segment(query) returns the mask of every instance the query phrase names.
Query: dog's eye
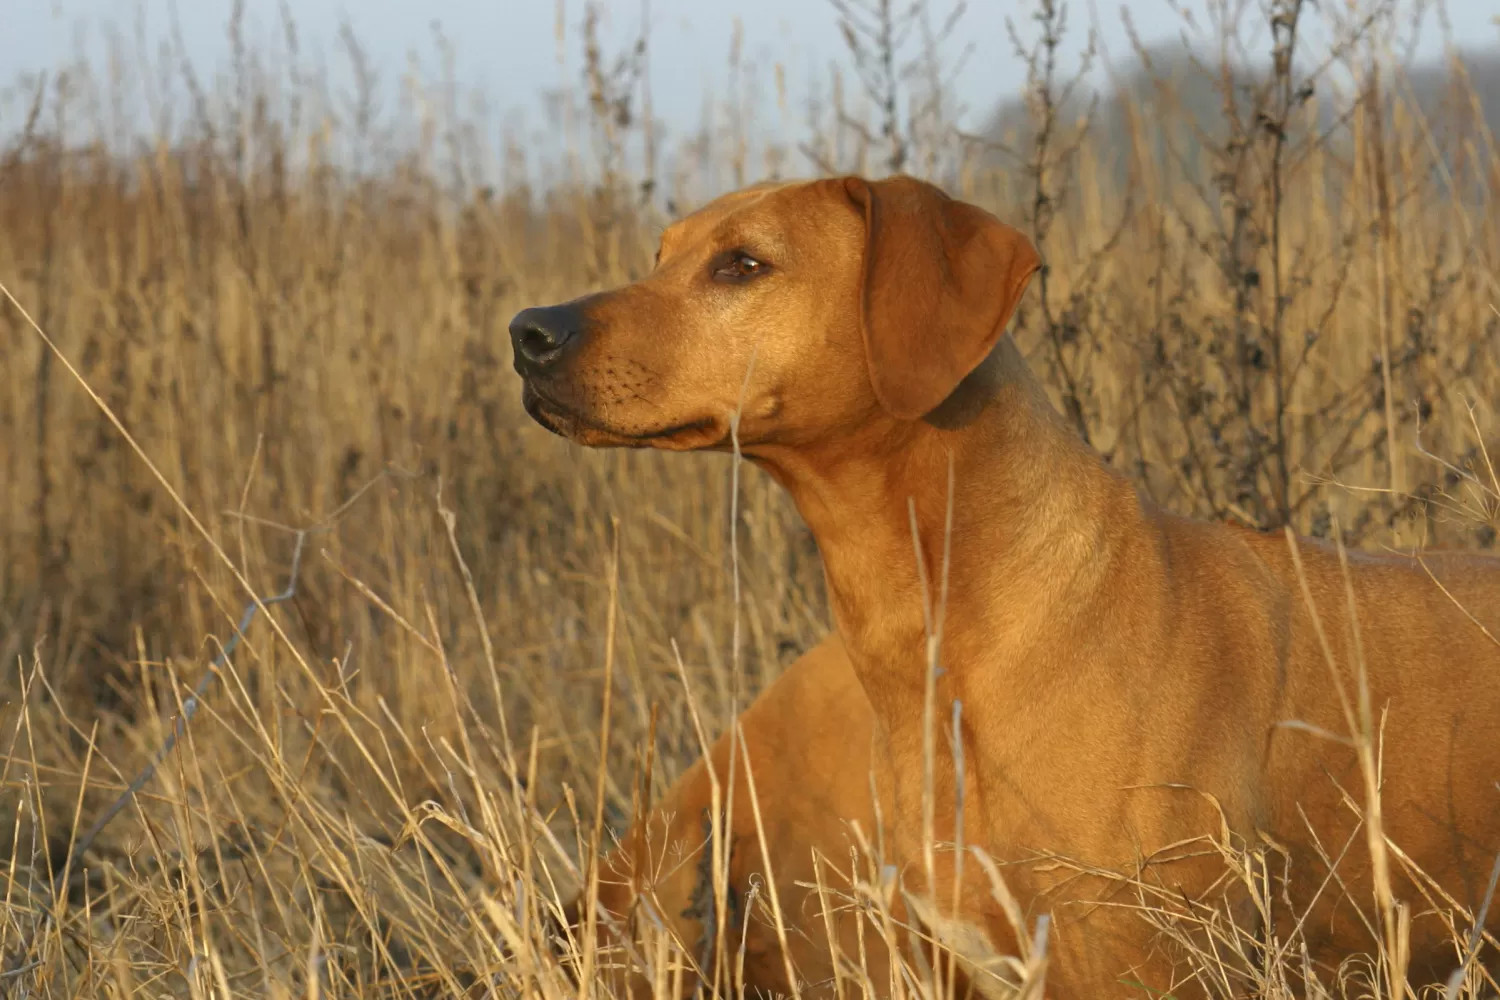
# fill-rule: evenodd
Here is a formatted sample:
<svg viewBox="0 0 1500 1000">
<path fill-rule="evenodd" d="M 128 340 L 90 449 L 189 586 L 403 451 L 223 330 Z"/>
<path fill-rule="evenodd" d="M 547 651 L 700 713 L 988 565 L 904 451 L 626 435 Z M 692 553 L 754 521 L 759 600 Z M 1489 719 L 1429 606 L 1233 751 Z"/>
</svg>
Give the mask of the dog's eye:
<svg viewBox="0 0 1500 1000">
<path fill-rule="evenodd" d="M 746 253 L 739 250 L 725 255 L 716 262 L 713 272 L 714 279 L 721 282 L 734 283 L 745 281 L 765 273 L 768 269 L 767 265 Z"/>
</svg>

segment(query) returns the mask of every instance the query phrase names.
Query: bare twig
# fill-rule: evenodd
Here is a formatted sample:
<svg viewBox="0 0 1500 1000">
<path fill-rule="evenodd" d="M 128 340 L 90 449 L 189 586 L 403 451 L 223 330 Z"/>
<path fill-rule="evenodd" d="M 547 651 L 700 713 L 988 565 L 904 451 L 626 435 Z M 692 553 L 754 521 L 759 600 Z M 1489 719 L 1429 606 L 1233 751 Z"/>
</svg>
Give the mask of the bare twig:
<svg viewBox="0 0 1500 1000">
<path fill-rule="evenodd" d="M 293 600 L 296 596 L 302 557 L 309 528 L 297 531 L 287 588 L 282 593 L 248 602 L 233 633 L 212 660 L 190 696 L 182 702 L 182 709 L 170 734 L 148 763 L 123 791 L 76 842 L 65 862 L 52 877 L 53 903 L 39 923 L 21 944 L 9 968 L 0 973 L 0 982 L 8 982 L 41 965 L 40 960 L 21 964 L 32 949 L 38 935 L 50 924 L 61 904 L 61 896 L 73 872 L 102 833 L 152 779 L 161 763 L 170 755 L 184 734 L 222 668 L 226 665 L 260 609 Z"/>
</svg>

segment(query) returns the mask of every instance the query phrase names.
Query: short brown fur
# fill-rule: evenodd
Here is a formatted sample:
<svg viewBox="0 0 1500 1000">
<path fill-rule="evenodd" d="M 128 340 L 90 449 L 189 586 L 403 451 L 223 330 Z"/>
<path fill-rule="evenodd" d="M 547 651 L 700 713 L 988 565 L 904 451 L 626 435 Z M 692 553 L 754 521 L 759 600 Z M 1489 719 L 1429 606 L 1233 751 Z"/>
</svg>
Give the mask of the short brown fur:
<svg viewBox="0 0 1500 1000">
<path fill-rule="evenodd" d="M 849 876 L 866 877 L 865 862 L 850 859 L 859 842 L 850 825 L 857 822 L 865 838 L 878 837 L 870 792 L 869 754 L 874 717 L 836 632 L 791 664 L 739 717 L 745 748 L 734 770 L 734 802 L 728 810 L 732 848 L 728 881 L 736 906 L 726 922 L 730 970 L 737 970 L 743 941 L 745 995 L 791 995 L 787 956 L 803 997 L 834 997 L 836 972 L 824 917 L 825 899 L 850 996 L 888 994 L 890 963 L 877 928 L 867 925 L 861 939 Z M 701 960 L 712 944 L 713 896 L 708 884 L 708 836 L 704 828 L 714 803 L 709 761 L 723 791 L 728 786 L 732 745 L 728 732 L 713 742 L 709 754 L 684 771 L 646 816 L 638 817 L 602 866 L 598 903 L 616 922 L 600 922 L 600 943 L 617 943 L 621 930 L 634 939 L 638 956 L 649 936 L 631 932 L 654 913 L 683 951 L 713 979 L 713 965 Z M 625 985 L 630 996 L 651 997 L 654 987 L 637 965 Z M 773 917 L 770 884 L 773 878 L 787 945 L 785 958 Z M 576 927 L 581 923 L 583 902 L 580 896 L 567 915 Z M 752 804 L 744 766 L 749 756 L 757 803 Z M 683 994 L 691 992 L 698 980 L 690 970 L 682 978 Z M 615 949 L 614 967 L 625 961 L 624 949 Z M 760 886 L 752 901 L 752 875 Z M 766 839 L 764 855 L 758 837 L 762 830 Z M 823 858 L 815 868 L 814 851 Z M 863 973 L 869 986 L 856 982 Z"/>
<path fill-rule="evenodd" d="M 1368 910 L 1373 891 L 1362 833 L 1341 789 L 1361 803 L 1360 775 L 1350 746 L 1312 731 L 1349 732 L 1286 537 L 1175 516 L 1152 505 L 1076 436 L 1052 406 L 1004 329 L 1040 260 L 1020 232 L 924 183 L 903 177 L 873 182 L 851 177 L 756 189 L 719 200 L 668 229 L 656 269 L 639 282 L 568 305 L 585 321 L 569 348 L 539 365 L 518 357 L 527 409 L 543 425 L 584 445 L 739 450 L 788 488 L 822 552 L 835 622 L 876 717 L 876 765 L 907 887 L 926 893 L 921 826 L 926 595 L 938 589 L 950 503 L 952 531 L 937 716 L 957 701 L 963 722 L 965 842 L 985 847 L 1033 918 L 1048 911 L 1055 920 L 1047 994 L 1060 998 L 1142 995 L 1121 980 L 1195 996 L 1172 955 L 1126 905 L 1135 898 L 1122 879 L 1142 879 L 1193 899 L 1212 895 L 1222 864 L 1179 846 L 1227 829 L 1248 844 L 1275 843 L 1289 858 L 1291 906 L 1277 909 L 1283 922 L 1310 913 L 1302 928 L 1315 959 L 1328 964 L 1374 943 L 1355 906 Z M 1352 692 L 1356 622 L 1376 718 L 1384 717 L 1384 827 L 1391 840 L 1462 905 L 1477 911 L 1500 832 L 1500 561 L 1478 556 L 1350 555 L 1349 584 L 1330 545 L 1300 540 L 1302 567 L 1344 682 Z M 1441 978 L 1456 964 L 1451 935 L 1398 865 L 1396 894 L 1414 905 L 1412 977 Z M 967 865 L 958 911 L 1006 951 L 1016 944 L 976 865 Z M 957 800 L 951 760 L 938 739 L 935 837 L 951 841 Z M 935 900 L 946 912 L 953 854 L 939 853 Z M 718 263 L 736 249 L 763 263 L 750 275 Z M 1316 841 L 1338 856 L 1340 884 L 1327 885 Z M 927 584 L 913 552 L 913 512 Z M 1092 867 L 1083 877 L 1055 857 Z"/>
</svg>

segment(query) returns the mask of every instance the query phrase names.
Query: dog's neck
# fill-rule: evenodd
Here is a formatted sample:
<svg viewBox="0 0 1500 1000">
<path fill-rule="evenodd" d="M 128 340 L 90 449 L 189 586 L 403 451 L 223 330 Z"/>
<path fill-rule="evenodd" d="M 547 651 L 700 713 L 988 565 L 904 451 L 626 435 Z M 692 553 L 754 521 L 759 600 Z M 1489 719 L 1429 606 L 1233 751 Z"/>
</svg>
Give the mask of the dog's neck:
<svg viewBox="0 0 1500 1000">
<path fill-rule="evenodd" d="M 835 619 L 878 715 L 909 714 L 910 698 L 925 682 L 927 623 L 924 598 L 936 612 L 942 592 L 950 471 L 952 475 L 951 526 L 941 661 L 956 667 L 951 683 L 963 688 L 961 672 L 971 662 L 1025 662 L 1102 584 L 1141 512 L 1136 495 L 1063 421 L 1009 337 L 1004 337 L 988 358 L 937 411 L 921 422 L 874 422 L 862 439 L 817 451 L 777 449 L 754 456 L 791 494 L 820 547 Z M 926 573 L 919 570 L 914 524 Z"/>
</svg>

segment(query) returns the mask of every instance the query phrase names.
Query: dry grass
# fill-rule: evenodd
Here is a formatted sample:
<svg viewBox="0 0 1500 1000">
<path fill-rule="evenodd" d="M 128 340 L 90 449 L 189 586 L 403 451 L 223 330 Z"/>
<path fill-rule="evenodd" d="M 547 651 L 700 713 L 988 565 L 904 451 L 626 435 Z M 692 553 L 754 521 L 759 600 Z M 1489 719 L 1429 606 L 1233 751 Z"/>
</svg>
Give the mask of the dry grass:
<svg viewBox="0 0 1500 1000">
<path fill-rule="evenodd" d="M 32 996 L 366 996 L 574 994 L 539 938 L 545 902 L 569 891 L 602 815 L 608 836 L 699 752 L 682 676 L 709 731 L 827 628 L 816 553 L 786 498 L 753 468 L 741 470 L 731 539 L 731 465 L 724 457 L 586 453 L 547 435 L 521 415 L 504 326 L 518 307 L 630 279 L 648 263 L 662 221 L 727 187 L 779 172 L 912 169 L 1028 227 L 1049 261 L 1018 320 L 1018 336 L 1084 434 L 1152 495 L 1176 509 L 1341 537 L 1348 545 L 1495 545 L 1500 499 L 1482 448 L 1500 392 L 1500 156 L 1459 66 L 1440 104 L 1413 102 L 1381 39 L 1393 13 L 1376 5 L 1340 28 L 1341 48 L 1256 72 L 1218 62 L 1118 90 L 1092 114 L 1056 58 L 1061 12 L 1044 2 L 1014 40 L 1033 71 L 1025 112 L 1005 135 L 963 136 L 936 68 L 956 44 L 936 6 L 906 30 L 850 32 L 857 75 L 807 99 L 805 134 L 758 131 L 750 85 L 770 68 L 735 64 L 739 96 L 703 134 L 674 145 L 640 116 L 642 44 L 617 61 L 585 24 L 589 70 L 550 151 L 501 140 L 441 86 L 393 117 L 319 91 L 286 52 L 280 64 L 243 52 L 216 90 L 179 77 L 189 103 L 170 140 L 126 137 L 106 95 L 123 85 L 83 68 L 13 93 L 27 126 L 0 154 L 0 279 L 79 373 L 76 379 L 13 305 L 0 305 L 0 770 L 6 988 Z M 72 845 L 159 749 L 252 595 L 284 590 L 297 544 L 306 544 L 291 598 L 257 618 L 154 776 L 53 891 Z M 1268 952 L 1213 916 L 1146 902 L 1158 920 L 1212 923 L 1225 947 L 1202 957 L 1205 978 L 1248 977 L 1279 997 L 1301 973 L 1295 942 Z M 1230 871 L 1272 906 L 1269 863 L 1225 845 Z M 1324 978 L 1332 994 L 1391 993 L 1356 976 Z M 1114 63 L 1160 64 L 1144 50 Z M 601 709 L 613 705 L 602 754 Z"/>
</svg>

